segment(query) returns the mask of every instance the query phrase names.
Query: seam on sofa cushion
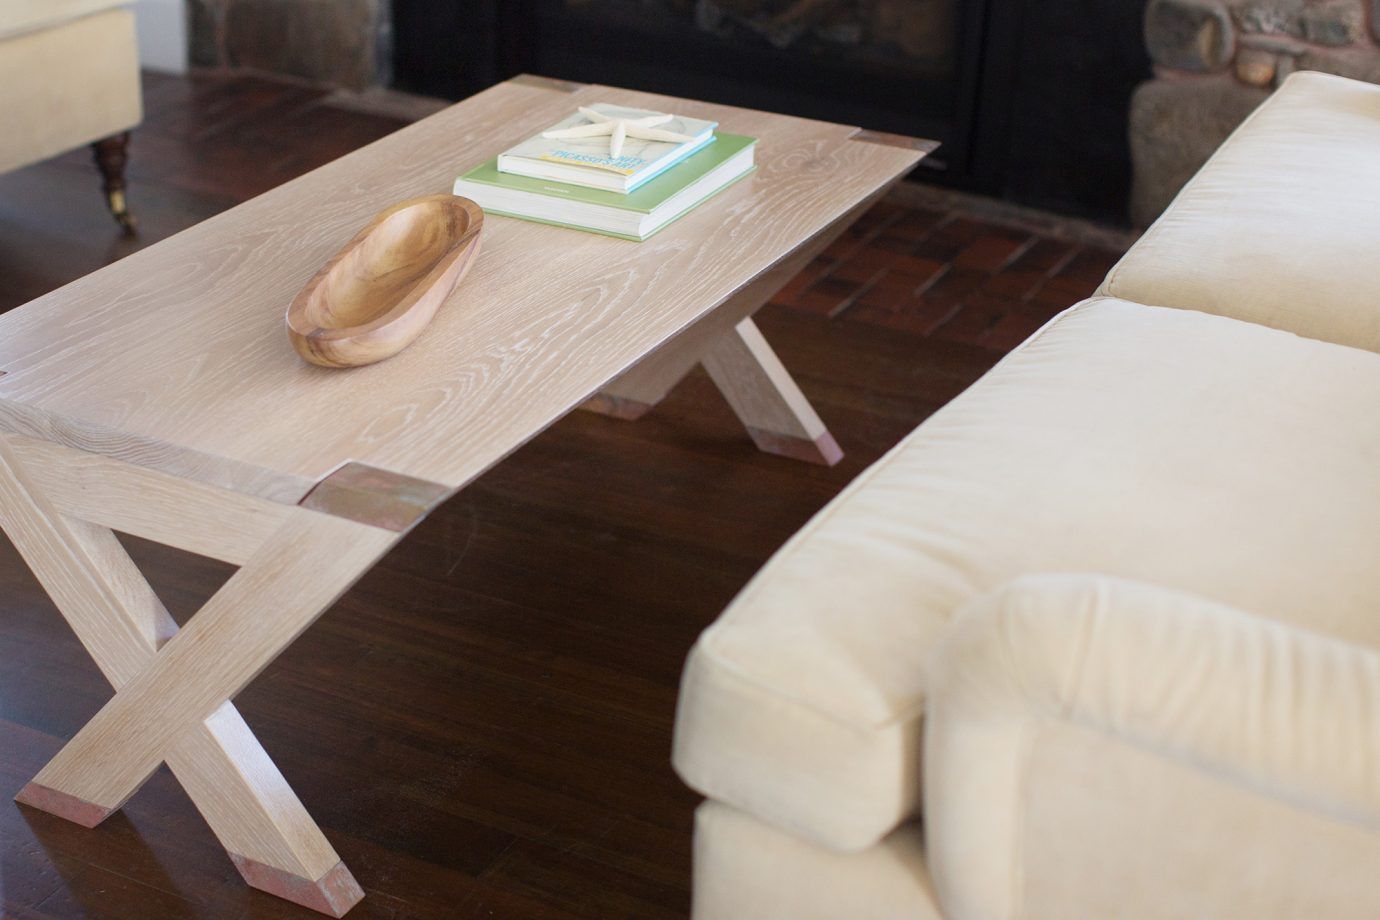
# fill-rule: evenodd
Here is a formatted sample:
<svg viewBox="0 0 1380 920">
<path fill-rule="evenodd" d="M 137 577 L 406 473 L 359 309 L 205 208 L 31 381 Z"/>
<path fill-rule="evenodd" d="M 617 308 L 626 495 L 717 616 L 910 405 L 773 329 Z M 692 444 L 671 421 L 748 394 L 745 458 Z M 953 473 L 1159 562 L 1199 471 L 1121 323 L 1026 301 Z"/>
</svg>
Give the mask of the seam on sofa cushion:
<svg viewBox="0 0 1380 920">
<path fill-rule="evenodd" d="M 765 681 L 741 667 L 732 659 L 726 657 L 702 638 L 699 644 L 700 651 L 734 679 L 775 698 L 778 704 L 798 708 L 851 730 L 873 732 L 891 728 L 908 720 L 896 714 L 891 715 L 884 721 L 873 723 L 861 722 L 822 708 L 795 693 Z M 917 707 L 914 711 L 917 718 L 924 707 Z"/>
<path fill-rule="evenodd" d="M 1020 725 L 1021 737 L 1016 755 L 1019 790 L 1016 795 L 1015 812 L 1012 816 L 1013 827 L 1008 879 L 1008 920 L 1018 920 L 1023 913 L 1024 893 L 1025 842 L 1030 791 L 1031 770 L 1030 766 L 1037 733 L 1035 720 L 1026 719 Z M 1030 688 L 1026 683 L 1023 669 L 1017 667 L 1009 627 L 1009 618 L 1003 617 L 998 623 L 1001 640 L 1001 655 L 1005 662 L 1007 673 L 1014 676 L 1023 696 L 1031 699 Z"/>
<path fill-rule="evenodd" d="M 792 813 L 768 813 L 752 808 L 750 802 L 725 789 L 735 783 L 722 783 L 712 761 L 699 756 L 688 758 L 701 767 L 698 777 L 690 775 L 693 771 L 682 762 L 679 736 L 673 746 L 672 767 L 687 786 L 706 796 L 726 803 L 772 826 L 836 852 L 849 853 L 860 852 L 877 843 L 898 826 L 919 813 L 920 779 L 914 783 L 911 800 L 907 806 L 903 798 L 895 800 L 905 806 L 894 814 L 868 808 L 873 829 L 862 835 L 829 837 L 821 833 L 818 821 Z M 751 706 L 777 720 L 822 719 L 838 726 L 844 731 L 858 736 L 861 743 L 874 743 L 880 735 L 893 730 L 904 731 L 900 726 L 868 727 L 845 721 L 753 680 L 744 678 L 739 671 L 730 668 L 716 679 L 742 683 L 748 692 L 760 695 L 759 699 L 751 700 Z M 854 801 L 848 810 L 856 817 L 861 803 Z M 706 772 L 702 769 L 707 763 L 712 768 Z M 885 823 L 877 823 L 879 817 L 885 818 Z M 706 650 L 701 647 L 698 652 L 705 655 Z M 677 723 L 682 718 L 678 710 Z M 729 771 L 730 778 L 736 771 Z"/>
</svg>

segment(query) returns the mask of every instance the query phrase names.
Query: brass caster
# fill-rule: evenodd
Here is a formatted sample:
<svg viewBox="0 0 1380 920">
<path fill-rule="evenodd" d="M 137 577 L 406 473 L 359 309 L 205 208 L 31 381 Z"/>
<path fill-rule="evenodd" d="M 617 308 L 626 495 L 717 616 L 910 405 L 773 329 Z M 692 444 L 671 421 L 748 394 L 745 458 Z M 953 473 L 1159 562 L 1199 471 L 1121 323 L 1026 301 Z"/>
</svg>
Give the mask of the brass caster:
<svg viewBox="0 0 1380 920">
<path fill-rule="evenodd" d="M 123 231 L 126 236 L 134 236 L 137 231 L 137 222 L 128 209 L 125 193 L 123 189 L 108 191 L 107 201 L 110 212 Z"/>
</svg>

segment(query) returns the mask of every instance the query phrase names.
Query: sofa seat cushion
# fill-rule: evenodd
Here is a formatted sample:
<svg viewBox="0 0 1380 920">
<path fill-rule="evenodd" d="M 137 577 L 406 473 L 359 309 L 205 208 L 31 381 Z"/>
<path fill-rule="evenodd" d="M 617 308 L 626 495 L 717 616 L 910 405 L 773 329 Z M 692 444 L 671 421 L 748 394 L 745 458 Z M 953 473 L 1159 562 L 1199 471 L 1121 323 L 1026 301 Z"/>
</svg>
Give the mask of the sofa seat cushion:
<svg viewBox="0 0 1380 920">
<path fill-rule="evenodd" d="M 782 548 L 697 644 L 686 667 L 674 755 L 681 774 L 697 790 L 814 842 L 845 851 L 870 846 L 917 809 L 924 661 L 957 607 L 1020 574 L 1056 571 L 1106 573 L 1182 590 L 1309 629 L 1380 649 L 1380 355 L 1202 313 L 1097 298 L 1066 311 L 874 465 Z"/>
<path fill-rule="evenodd" d="M 4 0 L 0 5 L 0 39 L 52 27 L 104 10 L 132 5 L 132 0 Z"/>
<path fill-rule="evenodd" d="M 1380 86 L 1312 72 L 1296 73 L 1231 136 L 1164 213 L 1110 273 L 1098 293 L 1147 304 L 1193 309 L 1255 322 L 1318 339 L 1380 351 L 1380 271 L 1376 270 L 1380 223 Z"/>
</svg>

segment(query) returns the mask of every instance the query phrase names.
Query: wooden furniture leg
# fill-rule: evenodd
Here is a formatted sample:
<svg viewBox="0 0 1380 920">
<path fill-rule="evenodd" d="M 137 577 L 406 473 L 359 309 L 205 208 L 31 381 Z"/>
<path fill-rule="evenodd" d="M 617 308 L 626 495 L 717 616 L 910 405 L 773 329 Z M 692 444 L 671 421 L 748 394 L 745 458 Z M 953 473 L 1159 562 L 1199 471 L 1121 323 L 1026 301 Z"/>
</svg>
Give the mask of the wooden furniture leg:
<svg viewBox="0 0 1380 920">
<path fill-rule="evenodd" d="M 752 320 L 748 318 L 741 321 L 733 331 L 717 340 L 703 358 L 705 368 L 747 429 L 755 444 L 762 451 L 831 467 L 842 458 L 842 452 L 833 438 Z"/>
<path fill-rule="evenodd" d="M 328 914 L 339 917 L 363 896 L 360 888 L 225 695 L 201 717 L 184 721 L 157 761 L 165 759 L 250 885 Z M 71 449 L 16 440 L 0 439 L 0 523 L 116 690 L 136 682 L 179 630 L 109 529 L 59 512 L 25 471 L 20 455 L 26 452 L 60 467 Z M 263 532 L 266 521 L 283 520 L 259 552 L 231 581 L 246 575 L 264 596 L 287 575 L 254 577 L 258 570 L 284 564 L 299 577 L 306 560 L 346 555 L 341 565 L 365 568 L 399 535 L 288 506 L 263 510 L 251 526 Z M 102 772 L 99 756 L 70 769 L 47 767 L 16 797 L 23 803 L 92 827 L 118 808 L 138 784 L 122 795 L 93 795 L 83 783 Z M 297 623 L 310 618 L 306 611 L 354 580 L 338 565 L 320 576 L 324 586 L 293 593 Z M 146 498 L 155 498 L 177 478 L 142 472 L 136 480 Z M 341 529 L 359 546 L 344 550 L 328 540 L 310 547 L 291 545 L 310 534 L 340 537 Z M 261 618 L 277 620 L 282 616 L 266 595 L 259 604 L 246 602 Z M 181 509 L 205 507 L 206 498 L 192 495 L 180 503 Z M 67 476 L 49 482 L 81 481 L 80 472 L 69 466 Z M 181 690 L 173 687 L 165 701 L 176 708 Z M 221 606 L 245 595 L 243 587 L 221 599 Z M 214 509 L 221 514 L 232 506 L 221 499 Z M 260 648 L 264 664 L 278 653 Z M 107 475 L 103 481 L 120 483 L 119 475 Z M 154 761 L 139 782 L 158 765 Z"/>
<path fill-rule="evenodd" d="M 636 420 L 656 405 L 696 364 L 701 362 L 744 424 L 756 445 L 764 452 L 830 466 L 842 459 L 842 451 L 749 316 L 756 309 L 740 309 L 724 308 L 631 369 L 585 403 L 581 408 L 627 420 Z M 751 285 L 742 296 L 754 303 L 761 293 Z M 765 278 L 758 283 L 773 290 L 780 286 L 775 277 Z"/>
<path fill-rule="evenodd" d="M 798 255 L 741 290 L 707 317 L 681 333 L 614 380 L 582 405 L 582 409 L 626 420 L 636 420 L 652 409 L 698 364 L 709 347 L 722 336 L 729 333 L 738 321 L 753 314 L 773 296 L 812 257 L 812 253 Z"/>
<path fill-rule="evenodd" d="M 147 780 L 177 741 L 251 681 L 373 563 L 398 535 L 344 520 L 299 509 L 156 655 L 153 661 L 119 689 L 115 695 L 39 773 L 34 782 L 109 812 L 119 807 Z"/>
<path fill-rule="evenodd" d="M 693 350 L 681 347 L 664 354 L 659 353 L 644 360 L 619 377 L 582 405 L 582 409 L 629 421 L 639 419 L 657 405 L 693 368 L 700 358 Z"/>
<path fill-rule="evenodd" d="M 103 189 L 109 209 L 126 234 L 132 234 L 135 229 L 135 222 L 128 209 L 126 197 L 125 167 L 127 163 L 131 133 L 127 131 L 95 142 L 91 146 L 95 162 L 103 177 Z"/>
<path fill-rule="evenodd" d="M 776 293 L 882 197 L 884 189 L 835 221 L 786 259 L 729 298 L 711 314 L 683 332 L 616 379 L 581 405 L 582 409 L 626 420 L 636 420 L 655 407 L 699 362 L 709 366 L 708 354 L 716 353 L 719 372 L 710 374 L 748 428 L 755 443 L 766 452 L 831 466 L 843 457 L 841 451 L 750 319 Z M 751 331 L 739 331 L 745 319 Z"/>
</svg>

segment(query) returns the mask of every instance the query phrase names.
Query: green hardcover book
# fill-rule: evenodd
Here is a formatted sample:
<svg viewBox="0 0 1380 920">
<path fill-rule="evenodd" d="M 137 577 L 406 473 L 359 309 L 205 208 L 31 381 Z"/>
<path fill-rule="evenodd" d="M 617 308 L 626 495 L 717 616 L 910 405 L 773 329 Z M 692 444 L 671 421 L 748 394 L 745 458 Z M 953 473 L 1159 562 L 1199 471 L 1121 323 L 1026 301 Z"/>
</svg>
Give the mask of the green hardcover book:
<svg viewBox="0 0 1380 920">
<path fill-rule="evenodd" d="M 756 138 L 719 133 L 715 141 L 631 192 L 624 194 L 499 172 L 495 158 L 458 177 L 453 193 L 473 200 L 487 212 L 605 234 L 631 240 L 643 240 L 752 170 Z"/>
</svg>

